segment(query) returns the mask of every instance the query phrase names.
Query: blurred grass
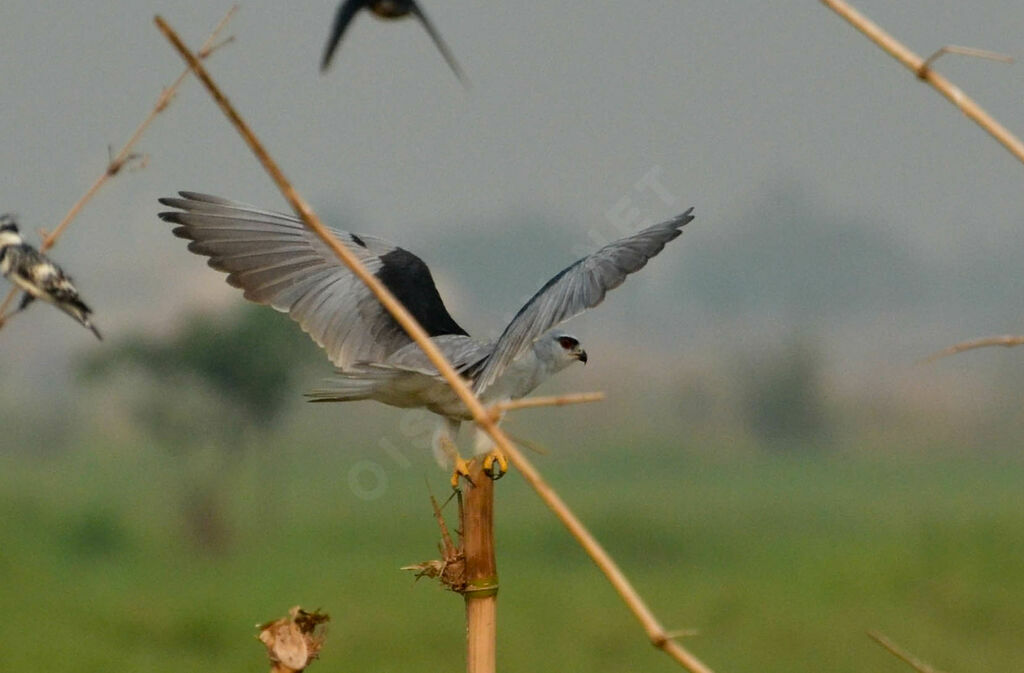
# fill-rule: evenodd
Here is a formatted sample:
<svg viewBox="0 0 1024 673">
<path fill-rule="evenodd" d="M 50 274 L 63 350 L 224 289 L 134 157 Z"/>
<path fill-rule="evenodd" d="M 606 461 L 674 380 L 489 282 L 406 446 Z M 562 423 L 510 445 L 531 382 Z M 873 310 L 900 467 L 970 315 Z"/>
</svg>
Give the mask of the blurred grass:
<svg viewBox="0 0 1024 673">
<path fill-rule="evenodd" d="M 329 447 L 320 442 L 281 443 L 275 449 L 239 455 L 219 484 L 233 534 L 227 552 L 209 555 L 190 546 L 181 522 L 181 456 L 135 446 L 86 445 L 66 454 L 0 456 L 0 608 L 6 616 L 0 628 L 7 667 L 61 670 L 263 670 L 254 624 L 282 615 L 293 604 L 327 610 L 333 617 L 319 671 L 458 671 L 462 666 L 463 628 L 461 598 L 397 571 L 403 564 L 435 557 L 437 533 L 428 508 L 426 479 L 442 495 L 446 478 L 426 455 L 411 455 L 412 467 L 401 467 L 371 447 Z M 1012 454 L 949 446 L 910 455 L 893 446 L 862 447 L 858 452 L 736 455 L 713 447 L 661 445 L 545 455 L 535 461 L 633 579 L 668 628 L 698 628 L 701 634 L 686 643 L 719 673 L 743 671 L 901 671 L 904 666 L 865 638 L 867 629 L 877 629 L 939 668 L 956 673 L 1020 670 L 1024 625 L 1024 461 Z M 499 658 L 503 671 L 672 671 L 678 668 L 646 643 L 642 631 L 585 556 L 515 474 L 499 483 Z M 376 460 L 388 481 L 379 499 L 360 500 L 348 486 L 348 472 L 358 460 Z"/>
</svg>

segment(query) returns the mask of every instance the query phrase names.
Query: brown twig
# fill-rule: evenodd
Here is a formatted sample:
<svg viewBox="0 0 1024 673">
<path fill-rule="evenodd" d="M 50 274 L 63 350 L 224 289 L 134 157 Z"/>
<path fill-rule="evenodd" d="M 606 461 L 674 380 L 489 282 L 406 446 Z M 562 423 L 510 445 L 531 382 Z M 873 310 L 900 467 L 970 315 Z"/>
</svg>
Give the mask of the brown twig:
<svg viewBox="0 0 1024 673">
<path fill-rule="evenodd" d="M 933 668 L 899 647 L 881 633 L 874 631 L 869 631 L 868 636 L 885 649 L 895 656 L 909 665 L 920 673 L 942 673 Z"/>
<path fill-rule="evenodd" d="M 923 61 L 919 73 L 928 68 L 939 58 L 945 54 L 953 54 L 966 56 L 1007 63 L 1013 63 L 1014 59 L 1010 56 L 991 51 L 968 47 L 953 45 L 946 45 L 939 49 Z"/>
<path fill-rule="evenodd" d="M 570 394 L 555 396 L 531 397 L 492 404 L 489 408 L 492 413 L 499 415 L 511 410 L 579 404 L 597 402 L 605 399 L 605 394 L 601 391 L 588 393 Z"/>
<path fill-rule="evenodd" d="M 167 106 L 190 72 L 190 68 L 186 68 L 169 87 L 163 90 L 149 113 L 137 127 L 120 151 L 110 159 L 103 172 L 71 208 L 54 230 L 43 237 L 39 249 L 44 252 L 53 247 L 70 223 L 108 180 L 118 174 L 125 165 L 139 156 L 133 153 L 132 149 L 152 122 Z M 222 46 L 234 39 L 230 37 L 218 42 L 214 42 L 238 9 L 238 5 L 233 5 L 214 28 L 200 49 L 199 57 L 205 59 Z M 0 305 L 0 328 L 10 316 L 6 313 L 18 290 L 12 289 Z"/>
<path fill-rule="evenodd" d="M 421 326 L 383 284 L 361 264 L 359 260 L 326 229 L 310 206 L 298 193 L 198 60 L 163 19 L 158 16 L 154 19 L 158 27 L 204 84 L 218 105 L 238 131 L 298 216 L 356 277 L 360 279 L 424 352 L 430 361 L 464 403 L 477 424 L 512 461 L 591 555 L 640 620 L 652 641 L 693 673 L 710 673 L 710 669 L 669 638 L 617 566 L 561 500 L 543 481 L 537 472 L 494 421 L 488 411 L 429 338 Z"/>
<path fill-rule="evenodd" d="M 942 358 L 966 351 L 980 348 L 993 346 L 1012 347 L 1024 344 L 1024 336 L 1014 335 L 998 335 L 1000 336 L 987 337 L 961 342 L 934 353 L 920 360 L 918 364 L 926 364 Z"/>
<path fill-rule="evenodd" d="M 1024 163 L 1024 144 L 1020 140 L 950 81 L 930 67 L 930 62 L 934 60 L 935 56 L 927 60 L 921 58 L 850 5 L 842 0 L 822 0 L 820 1 L 841 16 L 891 56 L 900 62 L 922 80 L 930 84 L 965 114 L 990 134 L 1019 160 Z"/>
</svg>

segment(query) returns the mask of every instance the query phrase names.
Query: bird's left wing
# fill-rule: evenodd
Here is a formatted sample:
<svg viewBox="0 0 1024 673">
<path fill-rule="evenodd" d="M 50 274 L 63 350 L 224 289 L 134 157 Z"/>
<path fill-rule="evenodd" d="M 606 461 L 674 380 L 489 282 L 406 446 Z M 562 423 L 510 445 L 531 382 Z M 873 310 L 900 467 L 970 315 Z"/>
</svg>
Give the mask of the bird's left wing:
<svg viewBox="0 0 1024 673">
<path fill-rule="evenodd" d="M 475 392 L 480 393 L 493 383 L 509 364 L 531 347 L 532 343 L 553 327 L 601 303 L 608 291 L 619 286 L 628 275 L 644 267 L 649 260 L 663 249 L 666 243 L 680 235 L 682 227 L 693 219 L 691 208 L 673 219 L 651 226 L 631 236 L 612 242 L 566 268 L 549 281 L 522 307 L 503 332 L 474 382 Z"/>
<path fill-rule="evenodd" d="M 357 12 L 367 4 L 365 0 L 343 0 L 338 8 L 332 25 L 331 32 L 322 57 L 321 66 L 321 72 L 326 71 L 335 52 L 348 26 Z"/>
<path fill-rule="evenodd" d="M 177 224 L 173 234 L 190 240 L 189 251 L 209 257 L 209 266 L 228 273 L 228 283 L 244 290 L 245 298 L 289 314 L 326 352 L 332 363 L 343 369 L 355 362 L 382 363 L 389 355 L 411 343 L 411 339 L 368 289 L 300 219 L 207 195 L 182 191 L 179 198 L 163 198 L 160 203 L 180 210 L 159 213 L 160 219 Z M 452 318 L 441 300 L 427 265 L 417 256 L 380 238 L 335 231 L 335 235 L 402 303 L 432 337 L 450 334 L 467 334 Z"/>
<path fill-rule="evenodd" d="M 469 81 L 467 77 L 438 31 L 418 4 L 414 2 L 411 5 L 411 12 L 422 24 L 448 64 L 450 68 L 463 85 L 468 88 L 469 86 Z"/>
</svg>

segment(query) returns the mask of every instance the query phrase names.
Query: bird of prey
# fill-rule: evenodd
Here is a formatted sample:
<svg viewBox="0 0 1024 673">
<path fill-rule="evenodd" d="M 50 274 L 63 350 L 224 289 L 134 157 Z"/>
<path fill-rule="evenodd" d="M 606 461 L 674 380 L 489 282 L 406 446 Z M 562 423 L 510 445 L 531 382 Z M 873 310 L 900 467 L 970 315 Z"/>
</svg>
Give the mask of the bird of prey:
<svg viewBox="0 0 1024 673">
<path fill-rule="evenodd" d="M 25 310 L 36 298 L 52 304 L 92 331 L 96 338 L 102 340 L 100 333 L 90 320 L 91 309 L 82 301 L 70 278 L 62 269 L 33 247 L 23 240 L 13 215 L 0 215 L 0 273 L 24 292 L 17 311 Z"/>
<path fill-rule="evenodd" d="M 209 257 L 208 265 L 227 274 L 228 283 L 243 290 L 247 299 L 289 314 L 323 349 L 336 367 L 336 375 L 325 388 L 308 393 L 314 402 L 374 400 L 393 406 L 425 408 L 442 417 L 432 442 L 438 463 L 455 466 L 454 485 L 466 466 L 454 444 L 460 423 L 473 417 L 419 348 L 372 294 L 298 218 L 199 193 L 179 192 L 180 198 L 162 198 L 159 203 L 178 210 L 161 212 L 158 217 L 176 225 L 172 233 L 189 241 L 189 251 Z M 565 321 L 601 303 L 607 293 L 637 271 L 681 233 L 681 227 L 693 219 L 691 210 L 611 243 L 568 266 L 547 282 L 519 311 L 494 342 L 474 339 L 452 318 L 441 299 L 427 265 L 417 256 L 378 237 L 337 231 L 333 233 L 409 310 L 433 341 L 486 404 L 524 397 L 551 375 L 578 361 L 586 364 L 588 357 L 578 339 L 556 328 Z M 503 456 L 493 451 L 484 463 L 489 472 L 496 459 L 502 472 L 508 467 Z M 490 446 L 478 440 L 476 454 L 486 453 Z"/>
<path fill-rule="evenodd" d="M 421 22 L 453 72 L 463 85 L 468 85 L 468 80 L 448 47 L 425 13 L 414 0 L 343 0 L 338 8 L 321 61 L 321 71 L 326 71 L 335 52 L 349 24 L 360 9 L 366 9 L 381 19 L 397 19 L 412 15 Z"/>
</svg>

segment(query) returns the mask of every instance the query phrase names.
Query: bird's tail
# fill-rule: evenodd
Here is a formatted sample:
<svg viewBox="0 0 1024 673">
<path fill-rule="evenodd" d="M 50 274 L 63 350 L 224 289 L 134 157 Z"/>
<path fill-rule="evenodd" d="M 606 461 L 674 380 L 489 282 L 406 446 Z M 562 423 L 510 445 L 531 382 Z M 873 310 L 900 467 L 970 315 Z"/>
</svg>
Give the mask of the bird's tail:
<svg viewBox="0 0 1024 673">
<path fill-rule="evenodd" d="M 58 304 L 58 307 L 72 317 L 83 326 L 91 330 L 98 340 L 102 341 L 102 336 L 97 327 L 90 321 L 91 309 L 77 298 L 73 301 L 67 301 Z"/>
<path fill-rule="evenodd" d="M 340 402 L 372 399 L 381 386 L 395 376 L 397 372 L 392 370 L 368 367 L 347 371 L 338 370 L 336 377 L 326 380 L 324 387 L 313 390 L 305 394 L 310 402 Z"/>
</svg>

